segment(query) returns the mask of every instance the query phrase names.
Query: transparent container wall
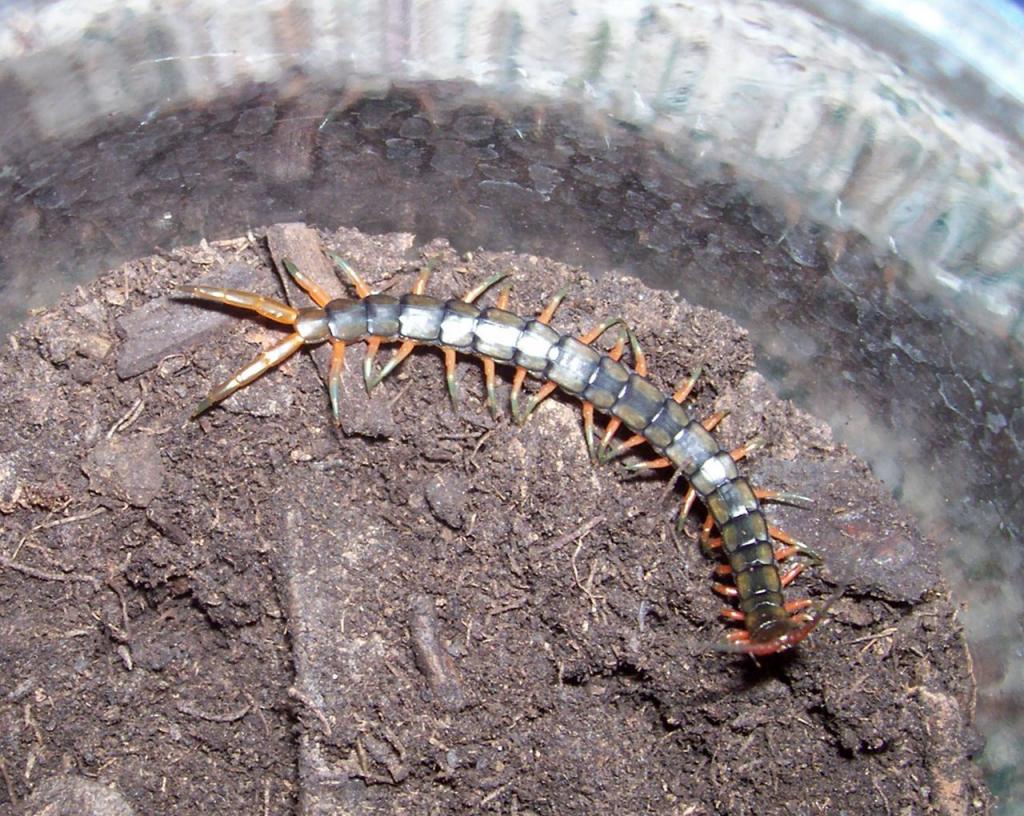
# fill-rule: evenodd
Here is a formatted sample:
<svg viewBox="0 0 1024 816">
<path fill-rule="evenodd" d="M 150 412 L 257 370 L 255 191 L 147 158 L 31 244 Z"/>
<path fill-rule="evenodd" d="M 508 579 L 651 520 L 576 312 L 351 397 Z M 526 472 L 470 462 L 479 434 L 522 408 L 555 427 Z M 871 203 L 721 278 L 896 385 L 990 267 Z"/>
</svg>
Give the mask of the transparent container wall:
<svg viewBox="0 0 1024 816">
<path fill-rule="evenodd" d="M 948 545 L 949 575 L 961 600 L 980 678 L 979 721 L 989 740 L 982 759 L 1008 810 L 1024 801 L 1018 768 L 1024 749 L 1021 601 L 1022 457 L 1022 170 L 1024 21 L 1016 7 L 992 3 L 913 4 L 800 2 L 649 3 L 446 0 L 413 3 L 304 0 L 252 3 L 44 2 L 7 4 L 0 15 L 0 315 L 7 331 L 31 308 L 127 258 L 287 219 L 447 238 L 460 248 L 507 248 L 556 256 L 601 272 L 621 268 L 737 317 L 755 337 L 761 367 L 781 392 L 821 415 L 919 515 L 928 533 Z"/>
</svg>

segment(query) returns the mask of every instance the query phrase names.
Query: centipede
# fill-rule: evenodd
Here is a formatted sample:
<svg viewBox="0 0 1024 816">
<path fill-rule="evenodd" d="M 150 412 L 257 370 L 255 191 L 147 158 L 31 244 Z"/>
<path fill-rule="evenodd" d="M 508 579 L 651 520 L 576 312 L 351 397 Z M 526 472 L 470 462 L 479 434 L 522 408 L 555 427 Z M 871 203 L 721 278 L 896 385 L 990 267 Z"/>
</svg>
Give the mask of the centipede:
<svg viewBox="0 0 1024 816">
<path fill-rule="evenodd" d="M 699 374 L 694 374 L 669 395 L 648 378 L 647 360 L 635 336 L 619 319 L 607 319 L 582 336 L 559 332 L 550 324 L 567 290 L 560 290 L 536 317 L 523 317 L 508 309 L 510 288 L 503 285 L 492 307 L 478 304 L 480 297 L 509 277 L 502 274 L 488 278 L 461 297 L 444 299 L 425 294 L 430 269 L 423 269 L 409 293 L 399 296 L 375 292 L 343 258 L 328 253 L 356 295 L 335 299 L 287 258 L 281 264 L 314 305 L 301 308 L 255 292 L 204 285 L 182 285 L 171 294 L 176 299 L 206 301 L 238 308 L 291 328 L 291 332 L 213 389 L 197 404 L 192 417 L 202 414 L 280 364 L 304 346 L 331 345 L 327 387 L 334 421 L 340 424 L 346 347 L 366 343 L 362 375 L 367 392 L 373 390 L 419 346 L 437 347 L 443 353 L 446 383 L 453 403 L 459 401 L 456 368 L 458 355 L 474 356 L 482 364 L 487 404 L 495 417 L 501 412 L 497 397 L 497 366 L 513 369 L 509 405 L 512 421 L 523 422 L 555 390 L 580 403 L 585 442 L 593 462 L 607 462 L 643 445 L 654 455 L 630 465 L 632 469 L 666 470 L 686 482 L 677 524 L 685 520 L 698 500 L 707 510 L 699 537 L 705 549 L 719 555 L 713 589 L 730 601 L 720 614 L 735 627 L 713 648 L 760 657 L 788 651 L 806 638 L 823 619 L 830 603 L 816 605 L 809 599 L 786 599 L 786 590 L 810 563 L 820 563 L 815 551 L 768 523 L 763 502 L 797 503 L 802 497 L 754 488 L 738 467 L 753 445 L 726 451 L 711 433 L 724 415 L 695 420 L 685 406 Z M 378 367 L 375 360 L 382 344 L 400 344 L 389 359 Z M 619 335 L 612 347 L 603 351 L 595 342 L 616 327 Z M 524 403 L 523 386 L 528 376 L 541 383 Z M 596 425 L 598 415 L 606 420 L 599 440 Z M 622 360 L 628 344 L 632 365 Z"/>
</svg>

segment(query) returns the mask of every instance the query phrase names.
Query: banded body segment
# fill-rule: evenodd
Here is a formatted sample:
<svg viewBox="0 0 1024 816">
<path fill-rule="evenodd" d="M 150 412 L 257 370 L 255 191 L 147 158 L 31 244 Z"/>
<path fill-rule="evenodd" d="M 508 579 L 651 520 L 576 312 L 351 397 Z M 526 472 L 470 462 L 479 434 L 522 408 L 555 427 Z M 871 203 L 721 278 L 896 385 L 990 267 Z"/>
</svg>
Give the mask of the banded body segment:
<svg viewBox="0 0 1024 816">
<path fill-rule="evenodd" d="M 437 343 L 440 338 L 442 325 L 446 315 L 445 305 L 436 298 L 423 295 L 408 294 L 401 297 L 398 315 L 399 327 L 397 334 L 405 340 L 427 343 Z"/>
<path fill-rule="evenodd" d="M 720 451 L 718 444 L 708 431 L 698 422 L 692 421 L 674 437 L 672 442 L 664 451 L 665 455 L 672 461 L 673 465 L 689 479 L 700 469 L 702 465 L 716 453 Z"/>
<path fill-rule="evenodd" d="M 607 355 L 602 355 L 599 364 L 591 376 L 586 389 L 583 394 L 583 398 L 595 406 L 598 410 L 608 411 L 615 403 L 629 379 L 630 371 L 626 366 Z"/>
<path fill-rule="evenodd" d="M 781 580 L 778 570 L 773 566 L 753 566 L 741 572 L 735 573 L 736 587 L 740 597 L 739 607 L 747 616 L 749 628 L 755 630 L 763 626 L 766 622 L 782 618 L 789 618 L 783 607 L 784 599 Z"/>
<path fill-rule="evenodd" d="M 545 371 L 550 361 L 550 357 L 553 349 L 561 339 L 561 335 L 549 326 L 538 320 L 532 320 L 527 322 L 517 341 L 514 363 L 531 373 L 539 376 Z"/>
<path fill-rule="evenodd" d="M 399 317 L 403 306 L 398 299 L 387 295 L 372 295 L 358 302 L 365 304 L 367 333 L 371 336 L 382 337 L 382 338 L 394 336 L 398 333 L 400 325 Z"/>
<path fill-rule="evenodd" d="M 474 351 L 479 355 L 491 358 L 499 362 L 511 362 L 519 349 L 520 339 L 526 327 L 526 321 L 511 312 L 497 308 L 489 308 L 482 312 L 474 327 Z"/>
<path fill-rule="evenodd" d="M 712 492 L 705 496 L 704 501 L 720 529 L 729 520 L 761 510 L 760 504 L 755 495 L 753 489 L 747 480 L 741 477 L 737 477 L 722 483 Z"/>
<path fill-rule="evenodd" d="M 663 407 L 666 397 L 659 389 L 643 377 L 635 373 L 631 373 L 627 381 L 617 396 L 616 400 L 608 410 L 611 415 L 620 419 L 627 428 L 636 433 L 641 433 L 658 415 Z"/>
<path fill-rule="evenodd" d="M 578 397 L 582 395 L 598 367 L 603 355 L 591 347 L 570 336 L 562 336 L 557 345 L 553 347 L 549 355 L 550 362 L 543 376 L 573 396 Z"/>
<path fill-rule="evenodd" d="M 704 499 L 729 482 L 739 477 L 737 466 L 731 456 L 726 452 L 721 450 L 715 442 L 716 451 L 702 462 L 698 470 L 689 477 L 690 482 L 698 494 Z M 716 517 L 716 522 L 722 522 L 732 514 L 720 519 Z"/>
<path fill-rule="evenodd" d="M 471 351 L 474 338 L 474 330 L 481 311 L 479 307 L 461 300 L 449 300 L 444 305 L 444 313 L 440 328 L 440 345 L 450 347 L 460 351 Z"/>
<path fill-rule="evenodd" d="M 330 301 L 325 308 L 325 317 L 331 337 L 338 341 L 347 343 L 362 339 L 370 334 L 367 322 L 367 314 L 370 300 L 386 296 L 374 296 L 361 300 L 339 299 Z M 387 298 L 392 301 L 397 305 L 397 299 Z"/>
</svg>

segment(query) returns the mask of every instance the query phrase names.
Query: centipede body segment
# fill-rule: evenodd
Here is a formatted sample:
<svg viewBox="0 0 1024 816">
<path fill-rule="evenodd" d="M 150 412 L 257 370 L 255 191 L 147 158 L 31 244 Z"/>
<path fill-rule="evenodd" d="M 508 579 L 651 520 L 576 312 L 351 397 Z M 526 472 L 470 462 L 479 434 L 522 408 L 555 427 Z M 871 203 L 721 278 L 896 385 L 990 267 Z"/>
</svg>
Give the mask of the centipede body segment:
<svg viewBox="0 0 1024 816">
<path fill-rule="evenodd" d="M 368 349 L 364 378 L 368 389 L 376 385 L 419 344 L 442 348 L 449 390 L 455 399 L 454 363 L 457 354 L 473 355 L 483 361 L 489 404 L 496 411 L 494 381 L 496 364 L 515 367 L 512 396 L 513 416 L 526 417 L 538 401 L 556 388 L 582 402 L 587 443 L 593 459 L 593 417 L 595 411 L 610 418 L 601 444 L 605 460 L 611 438 L 621 424 L 634 435 L 612 452 L 612 456 L 646 441 L 656 455 L 647 465 L 672 468 L 687 480 L 690 488 L 683 510 L 699 498 L 709 512 L 703 541 L 725 557 L 718 573 L 733 583 L 716 583 L 714 588 L 737 603 L 723 612 L 727 619 L 742 623 L 744 628 L 730 633 L 728 649 L 760 656 L 787 650 L 807 636 L 821 618 L 824 610 L 808 614 L 808 600 L 786 601 L 783 590 L 799 574 L 802 564 L 782 571 L 780 562 L 793 556 L 814 554 L 769 526 L 758 494 L 736 466 L 747 450 L 724 451 L 704 423 L 693 419 L 681 403 L 693 387 L 691 382 L 672 395 L 665 394 L 646 377 L 646 361 L 634 342 L 634 369 L 621 362 L 622 341 L 607 353 L 590 344 L 617 321 L 607 321 L 581 339 L 559 332 L 548 324 L 564 293 L 560 293 L 538 317 L 524 318 L 506 309 L 507 290 L 503 291 L 494 307 L 475 303 L 481 294 L 505 276 L 492 277 L 462 298 L 442 299 L 425 294 L 426 277 L 421 275 L 411 293 L 398 297 L 372 293 L 362 278 L 340 259 L 334 259 L 356 291 L 357 298 L 331 299 L 288 261 L 283 265 L 317 306 L 298 309 L 262 295 L 214 287 L 185 286 L 175 296 L 206 300 L 244 308 L 291 327 L 295 330 L 212 391 L 197 407 L 198 415 L 275 366 L 303 346 L 331 342 L 333 350 L 328 386 L 333 411 L 338 421 L 345 346 L 366 341 Z M 544 383 L 527 408 L 519 410 L 519 391 L 527 374 Z M 373 358 L 382 343 L 401 342 L 398 352 L 377 373 L 373 371 Z M 774 499 L 784 494 L 762 494 Z"/>
</svg>

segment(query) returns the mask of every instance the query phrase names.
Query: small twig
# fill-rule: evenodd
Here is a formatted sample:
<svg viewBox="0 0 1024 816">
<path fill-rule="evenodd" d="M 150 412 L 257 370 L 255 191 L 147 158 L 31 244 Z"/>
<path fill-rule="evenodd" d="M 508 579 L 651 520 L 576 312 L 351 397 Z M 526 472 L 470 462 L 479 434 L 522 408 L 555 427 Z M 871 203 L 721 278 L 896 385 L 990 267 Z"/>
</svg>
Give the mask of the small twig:
<svg viewBox="0 0 1024 816">
<path fill-rule="evenodd" d="M 556 549 L 566 545 L 583 537 L 606 519 L 603 515 L 598 515 L 578 527 L 574 530 L 553 540 L 548 546 L 551 549 Z"/>
<path fill-rule="evenodd" d="M 583 546 L 582 537 L 576 547 L 571 558 L 571 563 L 574 579 L 577 586 L 586 596 L 590 602 L 591 608 L 591 614 L 596 615 L 598 610 L 597 601 L 592 589 L 595 569 L 593 562 L 589 574 L 586 584 L 581 579 L 577 564 L 577 557 Z"/>
<path fill-rule="evenodd" d="M 177 709 L 182 713 L 203 720 L 220 723 L 228 723 L 240 720 L 248 714 L 252 707 L 248 702 L 238 709 L 222 714 L 212 714 L 201 710 L 192 706 L 188 703 L 184 701 L 178 704 Z"/>
<path fill-rule="evenodd" d="M 478 807 L 482 808 L 502 794 L 511 786 L 512 781 L 509 781 L 500 786 L 480 800 Z"/>
<path fill-rule="evenodd" d="M 853 645 L 861 643 L 873 643 L 891 636 L 899 631 L 896 627 L 890 627 L 880 632 L 871 634 L 848 641 L 846 645 Z"/>
<path fill-rule="evenodd" d="M 328 738 L 332 736 L 332 731 L 330 723 L 327 717 L 308 695 L 297 688 L 293 686 L 288 688 L 288 696 L 303 704 L 307 708 L 317 717 L 323 727 L 324 735 Z"/>
<path fill-rule="evenodd" d="M 493 434 L 495 429 L 492 428 L 480 435 L 475 444 L 472 452 L 469 457 L 469 461 L 475 464 L 475 458 L 483 446 Z"/>
<path fill-rule="evenodd" d="M 410 606 L 409 629 L 416 666 L 424 676 L 436 701 L 447 711 L 458 711 L 466 706 L 466 699 L 455 663 L 442 642 L 438 617 L 434 600 L 424 594 L 416 594 L 411 600 Z"/>
<path fill-rule="evenodd" d="M 884 805 L 887 816 L 891 816 L 892 810 L 888 799 L 878 783 L 877 779 L 872 776 L 872 785 L 881 798 Z"/>
<path fill-rule="evenodd" d="M 88 519 L 108 511 L 108 507 L 98 506 L 86 512 L 71 516 L 57 519 L 51 519 L 34 526 L 20 539 L 13 553 L 9 557 L 12 562 L 16 560 L 22 548 L 32 535 L 40 530 L 53 528 Z M 69 502 L 60 509 L 64 509 L 71 503 Z"/>
<path fill-rule="evenodd" d="M 103 506 L 97 506 L 91 510 L 75 515 L 44 522 L 32 528 L 32 532 L 44 529 L 47 529 L 73 523 L 91 518 L 106 512 L 108 512 L 108 508 Z"/>
<path fill-rule="evenodd" d="M 126 429 L 137 420 L 142 413 L 145 407 L 145 403 L 144 396 L 146 387 L 142 386 L 143 395 L 136 399 L 136 400 L 125 414 L 112 425 L 105 435 L 107 439 L 112 438 L 115 433 Z"/>
<path fill-rule="evenodd" d="M 12 779 L 9 774 L 3 758 L 0 758 L 0 776 L 2 776 L 5 784 L 8 797 L 16 813 L 20 811 L 20 803 L 15 791 Z"/>
<path fill-rule="evenodd" d="M 53 573 L 28 566 L 12 560 L 5 556 L 0 556 L 0 566 L 19 572 L 27 576 L 41 580 L 61 582 L 89 582 L 98 587 L 99 580 L 93 576 L 80 573 Z"/>
</svg>

